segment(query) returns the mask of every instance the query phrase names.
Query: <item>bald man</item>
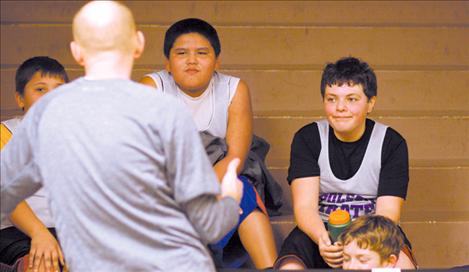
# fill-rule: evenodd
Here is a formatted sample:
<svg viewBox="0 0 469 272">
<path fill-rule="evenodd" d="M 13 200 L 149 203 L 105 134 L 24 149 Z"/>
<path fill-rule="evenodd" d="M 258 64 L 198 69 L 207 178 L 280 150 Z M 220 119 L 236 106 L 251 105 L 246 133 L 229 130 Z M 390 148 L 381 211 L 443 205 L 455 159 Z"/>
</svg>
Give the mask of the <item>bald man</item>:
<svg viewBox="0 0 469 272">
<path fill-rule="evenodd" d="M 71 44 L 71 51 L 76 61 L 85 68 L 85 76 L 59 88 L 54 92 L 46 95 L 30 109 L 13 138 L 1 153 L 1 217 L 10 213 L 18 202 L 44 187 L 48 195 L 58 234 L 69 268 L 74 271 L 215 271 L 205 244 L 216 242 L 237 224 L 242 184 L 236 177 L 237 159 L 232 162 L 220 186 L 205 153 L 189 113 L 178 101 L 129 80 L 134 59 L 141 55 L 144 45 L 144 35 L 136 30 L 132 13 L 123 5 L 113 2 L 90 2 L 79 11 L 73 21 L 74 40 Z"/>
</svg>

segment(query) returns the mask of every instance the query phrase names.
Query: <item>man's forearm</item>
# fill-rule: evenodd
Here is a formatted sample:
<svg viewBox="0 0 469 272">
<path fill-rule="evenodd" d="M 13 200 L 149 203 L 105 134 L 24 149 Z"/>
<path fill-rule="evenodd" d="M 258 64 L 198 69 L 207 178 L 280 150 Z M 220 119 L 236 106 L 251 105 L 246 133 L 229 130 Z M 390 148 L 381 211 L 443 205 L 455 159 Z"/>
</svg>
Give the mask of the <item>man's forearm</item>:
<svg viewBox="0 0 469 272">
<path fill-rule="evenodd" d="M 224 197 L 218 200 L 214 195 L 207 195 L 196 198 L 190 201 L 184 205 L 187 215 L 199 234 L 201 239 L 205 244 L 217 242 L 233 228 L 237 225 L 239 217 L 239 207 L 236 201 L 230 197 Z"/>
<path fill-rule="evenodd" d="M 11 176 L 13 175 L 7 175 L 7 170 L 4 166 L 4 163 L 2 162 L 1 172 L 0 201 L 0 206 L 1 216 L 2 220 L 10 215 L 20 202 L 33 194 L 40 189 L 41 185 L 37 182 L 31 182 L 33 179 L 30 174 L 26 170 L 22 170 L 20 174 L 13 179 Z"/>
</svg>

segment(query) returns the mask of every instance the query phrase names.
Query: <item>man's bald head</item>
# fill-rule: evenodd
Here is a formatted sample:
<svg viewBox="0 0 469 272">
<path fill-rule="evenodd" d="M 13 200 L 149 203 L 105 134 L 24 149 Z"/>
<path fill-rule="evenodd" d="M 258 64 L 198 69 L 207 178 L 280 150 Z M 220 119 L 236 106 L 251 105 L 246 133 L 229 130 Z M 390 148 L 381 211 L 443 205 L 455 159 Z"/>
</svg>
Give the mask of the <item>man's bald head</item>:
<svg viewBox="0 0 469 272">
<path fill-rule="evenodd" d="M 79 46 L 83 48 L 86 53 L 92 54 L 109 51 L 119 51 L 125 53 L 131 53 L 136 47 L 135 41 L 136 29 L 134 19 L 130 10 L 123 5 L 116 2 L 108 1 L 94 1 L 83 6 L 75 16 L 73 22 L 73 32 L 74 40 Z"/>
</svg>

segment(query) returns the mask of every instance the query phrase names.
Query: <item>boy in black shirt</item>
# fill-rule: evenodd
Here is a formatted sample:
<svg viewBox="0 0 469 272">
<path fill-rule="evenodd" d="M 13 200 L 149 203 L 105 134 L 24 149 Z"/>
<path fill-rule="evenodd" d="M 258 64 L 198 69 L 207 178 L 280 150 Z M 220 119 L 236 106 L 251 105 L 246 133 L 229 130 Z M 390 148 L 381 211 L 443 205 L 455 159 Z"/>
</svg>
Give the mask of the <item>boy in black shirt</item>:
<svg viewBox="0 0 469 272">
<path fill-rule="evenodd" d="M 288 180 L 291 184 L 294 214 L 298 226 L 292 231 L 283 244 L 276 265 L 279 269 L 334 268 L 341 267 L 343 262 L 343 246 L 339 243 L 331 244 L 325 224 L 330 213 L 338 208 L 349 211 L 353 219 L 365 214 L 376 214 L 385 216 L 398 223 L 407 191 L 408 179 L 408 152 L 405 139 L 394 130 L 380 123 L 367 119 L 367 115 L 372 111 L 376 101 L 377 89 L 376 75 L 368 64 L 352 57 L 348 57 L 327 65 L 323 72 L 321 83 L 321 91 L 325 113 L 327 118 L 305 126 L 295 134 L 291 147 L 291 156 Z M 410 251 L 410 244 L 408 240 L 401 251 L 397 267 L 408 269 L 415 268 L 415 262 Z"/>
</svg>

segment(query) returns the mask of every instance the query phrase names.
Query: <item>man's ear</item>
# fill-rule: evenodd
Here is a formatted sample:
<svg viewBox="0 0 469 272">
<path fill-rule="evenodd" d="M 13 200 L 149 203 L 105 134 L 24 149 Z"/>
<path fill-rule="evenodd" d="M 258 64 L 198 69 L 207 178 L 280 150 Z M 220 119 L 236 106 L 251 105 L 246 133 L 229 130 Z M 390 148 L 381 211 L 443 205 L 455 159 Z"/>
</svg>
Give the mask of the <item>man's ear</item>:
<svg viewBox="0 0 469 272">
<path fill-rule="evenodd" d="M 134 54 L 134 59 L 136 59 L 140 57 L 143 53 L 145 45 L 145 39 L 144 35 L 141 31 L 137 31 L 136 36 L 136 48 Z"/>
<path fill-rule="evenodd" d="M 15 92 L 15 99 L 18 106 L 20 108 L 24 111 L 24 100 L 22 96 L 17 92 Z"/>
<path fill-rule="evenodd" d="M 70 44 L 71 54 L 72 52 L 73 57 L 78 64 L 82 66 L 84 66 L 84 62 L 83 51 L 81 47 L 74 41 L 73 40 Z"/>
</svg>

